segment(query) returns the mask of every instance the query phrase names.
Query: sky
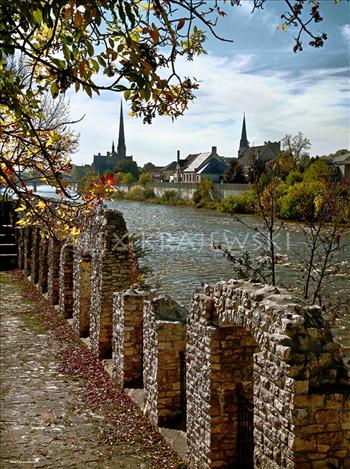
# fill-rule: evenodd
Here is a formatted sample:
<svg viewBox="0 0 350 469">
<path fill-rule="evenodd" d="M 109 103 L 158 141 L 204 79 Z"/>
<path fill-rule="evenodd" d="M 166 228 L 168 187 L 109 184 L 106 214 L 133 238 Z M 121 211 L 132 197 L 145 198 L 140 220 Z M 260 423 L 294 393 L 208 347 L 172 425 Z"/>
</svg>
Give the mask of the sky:
<svg viewBox="0 0 350 469">
<path fill-rule="evenodd" d="M 197 98 L 183 116 L 172 122 L 170 118 L 157 117 L 151 125 L 143 124 L 142 119 L 128 116 L 128 103 L 124 102 L 124 122 L 127 152 L 142 167 L 147 161 L 159 165 L 165 165 L 176 159 L 176 151 L 180 150 L 182 159 L 189 154 L 210 151 L 212 146 L 216 146 L 219 154 L 228 157 L 237 156 L 242 124 L 243 112 L 246 116 L 248 139 L 251 145 L 259 145 L 268 140 L 279 141 L 287 134 L 295 134 L 300 131 L 311 140 L 311 156 L 331 153 L 343 148 L 350 148 L 349 126 L 350 122 L 349 99 L 350 37 L 350 4 L 344 0 L 335 6 L 334 0 L 321 0 L 321 13 L 325 20 L 316 27 L 318 31 L 327 33 L 328 39 L 324 47 L 318 50 L 305 45 L 303 52 L 293 53 L 293 31 L 284 32 L 278 29 L 281 14 L 285 11 L 284 2 L 279 0 L 267 0 L 263 11 L 258 11 L 251 15 L 251 0 L 243 0 L 241 7 L 227 8 L 228 16 L 219 19 L 217 32 L 226 38 L 233 39 L 233 43 L 221 42 L 209 36 L 205 47 L 208 53 L 190 62 L 179 60 L 177 69 L 187 76 L 196 77 L 200 82 L 200 88 L 196 94 Z M 80 149 L 73 157 L 73 164 L 92 164 L 93 154 L 110 152 L 113 139 L 117 146 L 121 95 L 116 93 L 105 93 L 98 97 L 89 98 L 85 93 L 68 92 L 72 119 L 84 118 L 74 127 L 80 134 Z"/>
</svg>

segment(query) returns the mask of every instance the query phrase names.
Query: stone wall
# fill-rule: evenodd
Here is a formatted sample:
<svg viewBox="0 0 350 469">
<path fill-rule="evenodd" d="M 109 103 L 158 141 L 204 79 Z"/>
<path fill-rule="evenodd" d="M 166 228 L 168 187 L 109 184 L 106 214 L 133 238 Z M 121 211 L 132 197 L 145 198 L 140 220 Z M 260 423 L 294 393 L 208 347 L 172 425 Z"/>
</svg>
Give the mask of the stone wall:
<svg viewBox="0 0 350 469">
<path fill-rule="evenodd" d="M 121 293 L 117 292 L 114 293 L 113 310 L 113 353 L 114 377 L 119 385 L 122 387 L 139 388 L 143 386 L 143 315 L 144 301 L 151 298 L 155 295 L 152 290 L 148 288 L 136 285 Z"/>
<path fill-rule="evenodd" d="M 156 195 L 160 197 L 167 191 L 175 191 L 179 197 L 186 199 L 191 199 L 194 193 L 197 189 L 197 183 L 187 183 L 183 182 L 179 183 L 159 182 L 155 182 L 153 185 L 153 189 Z M 236 196 L 248 190 L 249 186 L 248 184 L 234 184 L 214 183 L 214 188 L 215 194 L 218 199 L 221 199 L 228 196 Z"/>
<path fill-rule="evenodd" d="M 59 299 L 60 310 L 67 319 L 73 316 L 74 329 L 82 336 L 90 335 L 92 349 L 104 359 L 113 350 L 114 374 L 120 386 L 144 386 L 145 411 L 155 425 L 179 427 L 187 415 L 188 465 L 193 469 L 254 467 L 258 469 L 297 469 L 350 468 L 350 384 L 348 372 L 343 361 L 339 345 L 334 342 L 330 329 L 322 318 L 320 307 L 311 306 L 275 287 L 233 280 L 205 287 L 203 294 L 195 293 L 189 313 L 169 297 L 157 297 L 151 289 L 132 286 L 135 260 L 129 246 L 125 223 L 120 213 L 99 209 L 83 228 L 82 233 L 74 244 L 42 240 L 36 230 L 24 229 L 18 238 L 23 256 L 21 263 L 43 293 L 47 284 L 49 297 L 54 304 Z"/>
<path fill-rule="evenodd" d="M 205 288 L 205 295 L 195 294 L 189 317 L 187 350 L 188 372 L 187 402 L 188 454 L 191 467 L 198 468 L 227 467 L 239 467 L 239 454 L 237 428 L 238 396 L 242 394 L 249 399 L 253 398 L 254 414 L 254 466 L 263 469 L 328 467 L 329 463 L 341 468 L 349 458 L 349 434 L 346 421 L 350 387 L 349 379 L 340 354 L 339 346 L 334 343 L 330 331 L 322 319 L 319 307 L 306 306 L 299 300 L 274 288 L 243 282 L 232 281 Z M 330 426 L 325 422 L 321 425 L 321 402 L 328 403 L 327 399 L 335 405 L 339 405 L 338 411 L 329 408 Z"/>
<path fill-rule="evenodd" d="M 143 328 L 144 338 L 143 344 L 144 350 L 144 367 L 143 371 L 145 411 L 154 425 L 167 426 L 180 426 L 184 411 L 182 404 L 184 396 L 181 395 L 181 382 L 185 377 L 181 375 L 181 353 L 185 353 L 186 341 L 186 326 L 185 322 L 186 310 L 169 297 L 161 296 L 149 301 L 145 301 L 144 310 L 144 324 Z"/>
</svg>

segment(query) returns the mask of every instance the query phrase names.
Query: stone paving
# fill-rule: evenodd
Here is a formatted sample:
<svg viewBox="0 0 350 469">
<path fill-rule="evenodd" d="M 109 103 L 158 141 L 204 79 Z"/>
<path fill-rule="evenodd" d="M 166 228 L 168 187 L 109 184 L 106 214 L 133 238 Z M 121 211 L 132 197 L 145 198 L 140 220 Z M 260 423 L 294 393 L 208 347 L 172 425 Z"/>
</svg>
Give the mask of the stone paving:
<svg viewBox="0 0 350 469">
<path fill-rule="evenodd" d="M 13 468 L 65 467 L 74 468 L 151 468 L 142 455 L 125 454 L 125 449 L 121 452 L 105 443 L 103 435 L 110 424 L 103 416 L 93 412 L 83 403 L 83 382 L 60 372 L 58 358 L 59 344 L 37 324 L 33 324 L 29 313 L 33 307 L 24 297 L 19 287 L 9 282 L 7 274 L 1 274 L 0 292 L 1 300 L 1 334 L 0 338 L 1 360 L 1 413 L 0 468 Z"/>
</svg>

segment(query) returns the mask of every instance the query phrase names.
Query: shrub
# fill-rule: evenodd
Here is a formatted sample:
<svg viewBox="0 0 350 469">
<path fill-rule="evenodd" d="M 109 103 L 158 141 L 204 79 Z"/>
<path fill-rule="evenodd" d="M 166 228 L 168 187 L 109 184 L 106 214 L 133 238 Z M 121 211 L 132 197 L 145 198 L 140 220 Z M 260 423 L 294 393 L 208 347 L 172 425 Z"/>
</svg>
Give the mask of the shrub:
<svg viewBox="0 0 350 469">
<path fill-rule="evenodd" d="M 145 200 L 153 199 L 157 197 L 156 196 L 153 189 L 151 188 L 147 188 L 147 186 L 144 190 L 144 196 Z"/>
<path fill-rule="evenodd" d="M 288 191 L 280 200 L 280 217 L 284 219 L 295 220 L 303 220 L 313 218 L 315 214 L 315 201 L 323 192 L 325 188 L 325 184 L 318 180 L 311 182 L 305 182 L 305 181 L 297 183 L 290 187 Z"/>
<path fill-rule="evenodd" d="M 142 186 L 145 187 L 146 187 L 152 184 L 152 176 L 148 173 L 144 172 L 140 175 L 138 183 Z"/>
<path fill-rule="evenodd" d="M 145 200 L 145 190 L 142 186 L 138 185 L 134 185 L 136 186 L 131 187 L 127 194 L 126 193 L 126 198 L 132 200 L 141 201 Z"/>
<path fill-rule="evenodd" d="M 161 201 L 165 203 L 174 201 L 175 200 L 179 198 L 177 192 L 174 190 L 168 190 L 164 192 L 164 194 L 160 197 Z"/>
<path fill-rule="evenodd" d="M 193 205 L 199 208 L 205 206 L 206 202 L 214 200 L 214 188 L 212 180 L 204 179 L 197 184 L 197 188 L 192 197 L 192 199 Z"/>
<path fill-rule="evenodd" d="M 254 213 L 254 203 L 255 197 L 253 192 L 249 190 L 240 194 L 236 196 L 229 196 L 224 198 L 221 202 L 219 208 L 220 211 L 226 213 L 236 213 L 247 214 Z"/>
<path fill-rule="evenodd" d="M 291 186 L 303 180 L 303 174 L 298 171 L 291 171 L 286 178 L 286 184 L 289 186 Z"/>
</svg>

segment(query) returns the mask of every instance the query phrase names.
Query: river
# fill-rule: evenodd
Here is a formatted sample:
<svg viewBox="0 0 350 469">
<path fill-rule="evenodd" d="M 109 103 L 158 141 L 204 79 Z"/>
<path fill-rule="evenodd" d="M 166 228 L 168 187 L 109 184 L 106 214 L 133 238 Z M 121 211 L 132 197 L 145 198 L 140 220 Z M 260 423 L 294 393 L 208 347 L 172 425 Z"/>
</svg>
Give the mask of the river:
<svg viewBox="0 0 350 469">
<path fill-rule="evenodd" d="M 167 294 L 186 306 L 190 304 L 193 291 L 201 291 L 203 284 L 234 278 L 235 274 L 231 265 L 219 251 L 213 249 L 213 242 L 225 245 L 238 255 L 247 250 L 253 259 L 258 258 L 261 252 L 262 240 L 254 230 L 249 229 L 230 215 L 207 210 L 199 210 L 189 207 L 176 207 L 146 204 L 138 202 L 119 200 L 108 205 L 123 212 L 130 234 L 137 235 L 146 252 L 140 263 L 152 271 L 146 275 L 146 282 L 155 286 L 160 293 Z M 280 263 L 277 267 L 277 284 L 289 289 L 297 285 L 301 288 L 302 282 L 301 266 L 302 259 L 307 253 L 307 245 L 300 223 L 286 223 L 276 238 L 276 250 L 280 257 Z M 347 306 L 340 307 L 342 312 L 337 322 L 336 333 L 346 345 L 350 347 L 349 276 L 342 274 L 333 274 L 327 281 L 327 294 L 333 298 L 348 300 Z M 349 268 L 350 258 L 350 236 L 348 232 L 343 239 L 345 245 L 338 260 L 343 261 L 344 270 Z M 260 222 L 252 216 L 242 216 L 244 223 L 254 228 L 261 226 Z"/>
</svg>

